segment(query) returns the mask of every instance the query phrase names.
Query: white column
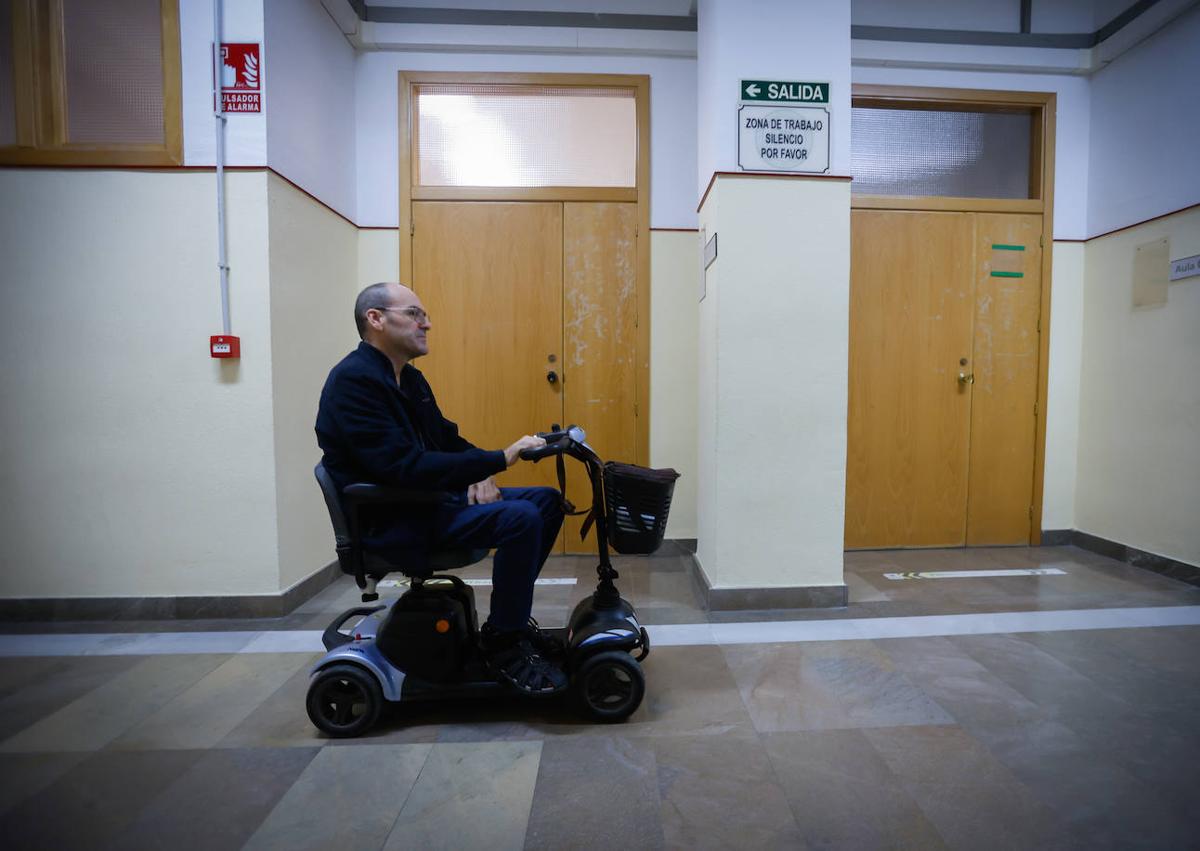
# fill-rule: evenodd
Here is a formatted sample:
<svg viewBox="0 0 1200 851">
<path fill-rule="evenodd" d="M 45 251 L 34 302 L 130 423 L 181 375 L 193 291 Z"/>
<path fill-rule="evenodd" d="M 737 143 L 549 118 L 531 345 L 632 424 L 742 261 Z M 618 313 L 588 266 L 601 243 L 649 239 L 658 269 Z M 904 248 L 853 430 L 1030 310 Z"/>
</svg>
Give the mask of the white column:
<svg viewBox="0 0 1200 851">
<path fill-rule="evenodd" d="M 699 471 L 698 561 L 714 608 L 833 605 L 844 602 L 843 565 L 848 330 L 849 246 L 850 5 L 839 0 L 701 0 L 699 11 L 698 107 L 700 224 L 708 238 L 717 235 L 718 258 L 707 270 L 706 294 L 700 306 Z M 807 177 L 785 174 L 752 177 L 738 174 L 737 155 L 739 84 L 742 79 L 830 83 L 829 174 Z"/>
</svg>

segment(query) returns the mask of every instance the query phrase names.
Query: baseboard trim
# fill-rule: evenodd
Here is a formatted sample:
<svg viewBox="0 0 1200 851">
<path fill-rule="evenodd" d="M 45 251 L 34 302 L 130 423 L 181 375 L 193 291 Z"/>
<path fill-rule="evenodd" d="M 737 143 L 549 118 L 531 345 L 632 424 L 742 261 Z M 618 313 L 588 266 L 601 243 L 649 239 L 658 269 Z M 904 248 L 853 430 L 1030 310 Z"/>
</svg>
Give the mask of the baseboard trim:
<svg viewBox="0 0 1200 851">
<path fill-rule="evenodd" d="M 210 596 L 140 597 L 0 598 L 0 621 L 72 621 L 103 620 L 115 621 L 262 618 L 277 618 L 288 614 L 333 582 L 341 573 L 336 560 L 277 594 Z"/>
<path fill-rule="evenodd" d="M 750 587 L 728 588 L 714 587 L 694 554 L 690 562 L 690 572 L 697 595 L 708 611 L 730 611 L 776 609 L 810 609 L 843 608 L 848 605 L 848 590 L 846 585 L 813 586 Z"/>
<path fill-rule="evenodd" d="M 1063 530 L 1042 530 L 1041 537 L 1041 546 L 1061 546 L 1070 545 L 1073 532 L 1073 530 L 1067 529 Z"/>
<path fill-rule="evenodd" d="M 1077 530 L 1042 530 L 1042 546 L 1072 545 L 1189 584 L 1200 587 L 1200 566 L 1194 565 L 1138 549 L 1118 542 Z"/>
</svg>

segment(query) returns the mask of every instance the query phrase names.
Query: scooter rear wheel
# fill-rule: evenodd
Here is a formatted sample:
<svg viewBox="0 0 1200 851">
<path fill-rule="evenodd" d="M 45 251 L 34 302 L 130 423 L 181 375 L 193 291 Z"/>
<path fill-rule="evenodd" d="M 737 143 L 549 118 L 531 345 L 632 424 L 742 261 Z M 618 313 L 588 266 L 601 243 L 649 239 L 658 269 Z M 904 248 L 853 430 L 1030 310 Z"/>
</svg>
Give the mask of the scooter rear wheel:
<svg viewBox="0 0 1200 851">
<path fill-rule="evenodd" d="M 574 676 L 573 685 L 576 697 L 584 712 L 596 720 L 608 723 L 616 723 L 626 720 L 639 706 L 645 694 L 645 676 L 640 664 L 627 653 L 619 651 L 609 651 L 596 654 L 582 663 Z"/>
<path fill-rule="evenodd" d="M 306 708 L 311 721 L 320 730 L 331 737 L 344 738 L 358 736 L 370 729 L 379 717 L 384 702 L 381 689 L 374 675 L 356 665 L 336 664 L 322 670 L 314 676 L 307 693 Z"/>
</svg>

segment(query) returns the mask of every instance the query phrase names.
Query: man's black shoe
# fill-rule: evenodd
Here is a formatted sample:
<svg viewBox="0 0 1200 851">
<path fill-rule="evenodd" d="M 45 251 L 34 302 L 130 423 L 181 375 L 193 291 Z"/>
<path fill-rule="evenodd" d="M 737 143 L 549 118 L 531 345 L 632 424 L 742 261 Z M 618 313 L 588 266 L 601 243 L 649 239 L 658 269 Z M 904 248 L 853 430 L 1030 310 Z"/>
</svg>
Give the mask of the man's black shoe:
<svg viewBox="0 0 1200 851">
<path fill-rule="evenodd" d="M 481 649 L 488 668 L 497 678 L 522 694 L 533 696 L 548 696 L 560 693 L 568 688 L 569 681 L 565 673 L 556 665 L 547 659 L 534 647 L 525 631 L 500 633 L 486 623 L 481 630 Z"/>
<path fill-rule="evenodd" d="M 549 630 L 542 629 L 535 618 L 530 617 L 528 622 L 526 636 L 534 648 L 541 654 L 549 659 L 557 661 L 562 659 L 566 652 L 566 646 L 563 640 Z"/>
</svg>

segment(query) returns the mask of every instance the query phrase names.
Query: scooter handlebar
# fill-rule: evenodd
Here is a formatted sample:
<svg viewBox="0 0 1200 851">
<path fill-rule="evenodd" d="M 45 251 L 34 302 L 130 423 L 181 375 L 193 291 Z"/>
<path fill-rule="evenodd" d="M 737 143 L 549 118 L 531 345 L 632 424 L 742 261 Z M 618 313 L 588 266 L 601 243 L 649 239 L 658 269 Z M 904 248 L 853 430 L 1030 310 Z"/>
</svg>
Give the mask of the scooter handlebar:
<svg viewBox="0 0 1200 851">
<path fill-rule="evenodd" d="M 559 443 L 548 443 L 544 446 L 536 448 L 523 450 L 519 453 L 519 457 L 524 460 L 531 461 L 537 461 L 543 458 L 558 454 L 564 451 L 564 446 Z"/>
<path fill-rule="evenodd" d="M 560 429 L 555 423 L 550 431 L 536 434 L 546 441 L 546 445 L 538 448 L 522 450 L 518 455 L 521 459 L 535 462 L 543 458 L 562 453 L 569 449 L 573 442 L 582 443 L 586 437 L 583 430 L 574 424 L 565 429 Z"/>
</svg>

